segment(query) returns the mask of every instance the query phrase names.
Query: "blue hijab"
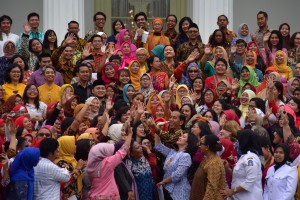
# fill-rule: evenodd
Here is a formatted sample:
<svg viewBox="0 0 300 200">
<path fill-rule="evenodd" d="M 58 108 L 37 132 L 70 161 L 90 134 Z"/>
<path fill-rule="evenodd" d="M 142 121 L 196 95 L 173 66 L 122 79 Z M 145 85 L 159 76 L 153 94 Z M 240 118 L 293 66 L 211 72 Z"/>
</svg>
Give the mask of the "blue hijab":
<svg viewBox="0 0 300 200">
<path fill-rule="evenodd" d="M 126 103 L 130 103 L 130 101 L 126 93 L 127 91 L 130 86 L 133 87 L 134 90 L 134 86 L 131 84 L 126 84 L 123 88 L 123 98 Z"/>
<path fill-rule="evenodd" d="M 152 53 L 160 59 L 160 61 L 165 61 L 164 50 L 165 46 L 160 44 L 158 45 L 156 45 L 151 51 Z"/>
<path fill-rule="evenodd" d="M 40 154 L 40 150 L 38 148 L 28 147 L 22 150 L 22 151 L 18 153 L 15 159 L 12 164 L 10 171 L 10 177 L 11 181 L 27 181 L 28 183 L 27 195 L 27 199 L 33 199 L 34 181 L 34 171 L 33 167 L 37 165 L 39 161 Z"/>
<path fill-rule="evenodd" d="M 198 64 L 194 62 L 193 62 L 189 64 L 185 73 L 182 77 L 180 81 L 180 84 L 184 84 L 190 89 L 194 88 L 193 87 L 193 81 L 194 80 L 190 79 L 189 72 L 190 68 L 195 67 L 196 67 L 197 71 L 198 69 L 197 77 L 195 78 L 200 78 L 202 79 L 200 72 L 200 70 Z"/>
</svg>

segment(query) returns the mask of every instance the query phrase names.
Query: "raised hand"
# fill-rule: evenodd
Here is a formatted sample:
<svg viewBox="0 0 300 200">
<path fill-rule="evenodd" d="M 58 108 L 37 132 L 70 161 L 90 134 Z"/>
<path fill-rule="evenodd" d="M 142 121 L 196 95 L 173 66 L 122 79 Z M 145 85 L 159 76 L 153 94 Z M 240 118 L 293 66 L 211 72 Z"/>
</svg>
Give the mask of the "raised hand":
<svg viewBox="0 0 300 200">
<path fill-rule="evenodd" d="M 210 55 L 212 53 L 210 44 L 208 43 L 209 44 L 205 45 L 204 53 L 207 55 Z"/>
<path fill-rule="evenodd" d="M 197 93 L 193 91 L 195 90 L 191 89 L 190 92 L 190 97 L 192 98 L 193 102 L 196 102 L 197 98 Z"/>
<path fill-rule="evenodd" d="M 90 56 L 91 54 L 90 49 L 91 51 L 91 46 L 89 45 L 85 45 L 84 49 L 83 47 L 82 56 L 83 60 L 84 59 Z"/>
<path fill-rule="evenodd" d="M 263 38 L 264 43 L 265 42 L 268 42 L 269 38 L 271 34 L 270 32 L 266 34 L 265 34 Z"/>
<path fill-rule="evenodd" d="M 112 109 L 113 107 L 112 97 L 108 97 L 106 101 L 106 110 L 108 111 Z"/>
<path fill-rule="evenodd" d="M 234 44 L 233 45 L 230 50 L 231 54 L 235 54 L 237 50 L 237 46 L 236 43 Z"/>
<path fill-rule="evenodd" d="M 25 34 L 27 34 L 31 31 L 31 27 L 28 23 L 24 23 L 23 26 Z"/>
<path fill-rule="evenodd" d="M 145 111 L 144 110 L 144 103 L 142 102 L 138 102 L 137 109 L 138 110 L 136 110 L 138 114 L 142 115 Z"/>
<path fill-rule="evenodd" d="M 176 82 L 176 77 L 175 79 L 174 73 L 170 78 L 169 82 L 170 80 L 169 86 L 169 90 L 172 91 L 173 87 Z"/>
<path fill-rule="evenodd" d="M 10 120 L 9 123 L 8 130 L 11 136 L 12 135 L 16 135 L 17 131 L 17 127 L 14 121 L 12 120 Z"/>
<path fill-rule="evenodd" d="M 231 88 L 232 90 L 233 91 L 237 91 L 235 90 L 239 89 L 240 85 L 240 83 L 239 79 L 235 78 L 236 79 L 233 79 Z"/>
</svg>

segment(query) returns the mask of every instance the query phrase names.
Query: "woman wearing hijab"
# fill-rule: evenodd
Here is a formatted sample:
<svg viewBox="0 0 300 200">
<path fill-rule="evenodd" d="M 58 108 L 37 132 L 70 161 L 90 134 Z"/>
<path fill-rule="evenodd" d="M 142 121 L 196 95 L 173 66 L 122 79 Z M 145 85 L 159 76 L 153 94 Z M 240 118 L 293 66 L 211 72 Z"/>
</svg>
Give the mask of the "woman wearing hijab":
<svg viewBox="0 0 300 200">
<path fill-rule="evenodd" d="M 295 89 L 300 86 L 300 79 L 296 77 L 292 77 L 294 78 L 289 79 L 287 85 L 287 94 L 286 92 L 287 103 L 293 96 L 294 98 L 293 92 L 294 94 Z"/>
<path fill-rule="evenodd" d="M 247 66 L 251 66 L 256 74 L 257 76 L 258 81 L 261 82 L 262 82 L 264 78 L 263 79 L 263 74 L 261 70 L 257 68 L 256 69 L 257 60 L 257 56 L 255 52 L 253 51 L 246 51 L 245 56 L 245 60 L 244 65 Z"/>
<path fill-rule="evenodd" d="M 297 166 L 292 166 L 288 163 L 289 159 L 289 147 L 285 144 L 279 144 L 274 150 L 274 166 L 270 167 L 267 173 L 265 187 L 263 196 L 265 200 L 270 200 L 268 199 L 277 200 L 281 200 L 283 199 L 290 200 L 294 199 L 294 197 L 296 190 L 298 181 L 298 177 Z"/>
<path fill-rule="evenodd" d="M 160 96 L 155 93 L 154 93 L 149 97 L 146 107 L 148 112 L 151 113 L 152 113 L 153 108 L 159 104 L 164 105 L 162 101 Z"/>
<path fill-rule="evenodd" d="M 258 93 L 265 89 L 266 87 L 266 83 L 268 76 L 271 72 L 278 72 L 277 68 L 275 67 L 269 67 L 265 70 L 264 79 L 261 83 L 256 89 L 257 94 Z"/>
<path fill-rule="evenodd" d="M 217 96 L 214 90 L 210 89 L 208 89 L 204 91 L 203 94 L 204 98 L 202 106 L 201 104 L 196 110 L 198 114 L 199 113 L 203 115 L 208 109 L 211 109 L 214 103 L 217 98 Z"/>
<path fill-rule="evenodd" d="M 181 98 L 185 96 L 189 96 L 190 94 L 189 89 L 185 84 L 181 84 L 177 86 L 176 93 L 176 106 L 177 104 L 178 108 L 181 108 Z"/>
<path fill-rule="evenodd" d="M 84 167 L 84 161 L 82 160 L 76 161 L 75 156 L 76 149 L 75 142 L 75 137 L 73 136 L 63 136 L 58 139 L 59 147 L 59 158 L 55 160 L 55 162 L 59 167 L 68 169 L 70 174 L 71 174 L 71 179 L 66 183 L 62 185 L 61 186 L 61 191 L 63 199 L 74 198 L 80 198 L 82 194 L 82 178 L 81 173 L 82 175 L 82 170 Z"/>
<path fill-rule="evenodd" d="M 152 24 L 154 31 L 153 29 L 153 33 L 150 33 L 148 36 L 147 41 L 148 42 L 144 43 L 144 48 L 147 49 L 150 54 L 150 56 L 152 56 L 154 55 L 151 50 L 157 45 L 159 44 L 162 45 L 170 45 L 170 42 L 168 37 L 164 36 L 163 30 L 164 24 L 162 19 L 160 18 L 155 18 L 152 20 Z"/>
<path fill-rule="evenodd" d="M 102 69 L 102 73 L 101 78 L 105 83 L 105 85 L 108 85 L 112 83 L 117 83 L 118 79 L 118 68 L 115 64 L 111 62 L 107 62 Z M 98 75 L 99 77 L 99 74 Z"/>
<path fill-rule="evenodd" d="M 130 77 L 131 83 L 134 87 L 137 92 L 140 88 L 141 82 L 140 84 L 141 68 L 139 62 L 137 60 L 133 60 L 129 63 L 128 68 L 128 69 L 130 73 Z"/>
<path fill-rule="evenodd" d="M 213 59 L 210 61 L 206 61 L 203 69 L 202 69 L 205 76 L 208 77 L 212 76 L 216 74 L 215 67 L 216 60 L 222 58 L 226 60 L 228 66 L 229 66 L 228 55 L 225 49 L 221 46 L 218 46 L 214 48 L 213 53 Z M 233 75 L 233 73 L 230 67 L 228 67 L 226 73 L 227 76 L 232 77 Z M 209 56 L 211 52 L 209 51 L 210 52 L 206 52 L 207 57 Z"/>
<path fill-rule="evenodd" d="M 117 185 L 114 176 L 114 171 L 117 166 L 122 162 L 122 160 L 126 155 L 129 148 L 132 137 L 132 130 L 131 132 L 129 121 L 126 121 L 124 129 L 127 134 L 128 134 L 125 140 L 125 142 L 119 150 L 116 149 L 115 145 L 106 143 L 100 143 L 92 147 L 89 154 L 88 159 L 86 170 L 90 180 L 91 188 L 88 194 L 88 199 L 119 199 L 120 197 Z"/>
<path fill-rule="evenodd" d="M 38 148 L 28 147 L 18 153 L 16 157 L 11 165 L 10 170 L 10 189 L 8 190 L 8 194 L 7 199 L 33 199 L 34 185 L 34 169 L 33 167 L 37 165 L 39 161 L 40 154 L 40 150 Z"/>
<path fill-rule="evenodd" d="M 234 199 L 261 200 L 263 199 L 262 183 L 261 182 L 262 177 L 261 162 L 259 157 L 262 155 L 262 151 L 261 147 L 259 143 L 259 136 L 255 132 L 245 129 L 247 130 L 238 131 L 237 137 L 242 155 L 239 159 L 234 168 L 232 172 L 232 182 L 231 189 L 223 190 L 222 189 L 221 194 L 225 197 L 231 197 Z"/>
<path fill-rule="evenodd" d="M 161 62 L 165 61 L 166 59 L 164 55 L 164 50 L 165 46 L 161 44 L 159 44 L 155 46 L 151 51 L 153 54 L 155 56 L 159 58 Z"/>
<path fill-rule="evenodd" d="M 240 23 L 237 33 L 237 39 L 242 39 L 247 43 L 252 41 L 250 34 L 249 28 L 248 24 L 244 23 L 242 23 L 241 25 Z"/>
<path fill-rule="evenodd" d="M 130 103 L 132 102 L 134 93 L 135 93 L 135 89 L 133 85 L 131 84 L 126 84 L 123 89 L 123 98 L 126 103 Z"/>
<path fill-rule="evenodd" d="M 276 51 L 275 56 L 274 64 L 277 69 L 280 76 L 280 82 L 284 84 L 284 86 L 286 86 L 289 79 L 293 77 L 293 73 L 292 69 L 288 66 L 287 65 L 287 56 L 285 52 L 281 50 L 277 50 L 279 51 Z"/>
<path fill-rule="evenodd" d="M 252 67 L 248 66 L 244 66 L 244 68 L 243 66 L 241 70 L 240 85 L 240 89 L 238 93 L 238 97 L 240 97 L 242 93 L 242 89 L 245 84 L 248 83 L 249 83 L 255 87 L 258 87 L 260 84 L 257 79 L 256 75 Z"/>
<path fill-rule="evenodd" d="M 131 43 L 131 39 L 130 32 L 128 29 L 123 29 L 121 30 L 120 30 L 117 41 L 116 49 L 121 49 L 122 51 L 122 46 L 124 42 L 127 42 L 129 44 L 130 48 L 130 54 L 135 57 L 137 48 L 134 44 Z"/>
<path fill-rule="evenodd" d="M 133 60 L 136 60 L 136 56 L 135 55 L 136 47 L 133 53 L 132 49 L 133 47 L 131 45 L 135 46 L 129 42 L 123 42 L 123 44 L 121 46 L 121 51 L 123 55 L 123 59 L 120 67 L 118 68 L 121 69 L 125 69 L 123 68 L 128 67 L 129 63 Z"/>
<path fill-rule="evenodd" d="M 241 95 L 240 100 L 241 106 L 240 104 L 239 109 L 242 113 L 242 114 L 241 118 L 245 118 L 246 117 L 249 110 L 249 104 L 250 100 L 256 96 L 254 92 L 251 90 L 245 90 Z"/>
<path fill-rule="evenodd" d="M 140 81 L 140 88 L 139 92 L 144 96 L 145 100 L 148 100 L 152 93 L 154 89 L 152 83 L 150 74 L 146 73 L 145 73 L 141 75 L 140 79 L 139 83 Z"/>
<path fill-rule="evenodd" d="M 196 62 L 194 62 L 190 63 L 187 67 L 186 71 L 183 75 L 180 81 L 180 84 L 184 84 L 185 85 L 190 89 L 192 89 L 193 83 L 193 81 L 197 78 L 201 78 L 200 71 L 199 67 Z"/>
<path fill-rule="evenodd" d="M 261 70 L 263 72 L 265 71 L 266 67 L 262 58 L 260 54 L 259 48 L 256 42 L 254 41 L 250 41 L 249 43 L 248 41 L 247 47 L 247 51 L 254 51 L 256 53 L 257 59 L 257 66 L 256 64 L 257 69 Z"/>
<path fill-rule="evenodd" d="M 11 65 L 11 59 L 16 53 L 16 49 L 15 44 L 11 41 L 6 41 L 3 46 L 4 57 L 0 57 L 0 84 L 3 84 L 4 82 L 4 74 L 9 65 L 10 63 Z"/>
<path fill-rule="evenodd" d="M 266 71 L 265 78 L 263 82 L 256 88 L 256 93 L 258 97 L 264 100 L 267 99 L 267 89 L 266 85 L 267 81 L 267 78 L 270 76 L 274 82 L 277 81 L 281 80 L 280 79 L 279 73 L 275 71 L 271 72 L 270 71 Z M 275 67 L 270 67 L 267 69 L 272 68 L 273 68 L 277 70 Z"/>
</svg>

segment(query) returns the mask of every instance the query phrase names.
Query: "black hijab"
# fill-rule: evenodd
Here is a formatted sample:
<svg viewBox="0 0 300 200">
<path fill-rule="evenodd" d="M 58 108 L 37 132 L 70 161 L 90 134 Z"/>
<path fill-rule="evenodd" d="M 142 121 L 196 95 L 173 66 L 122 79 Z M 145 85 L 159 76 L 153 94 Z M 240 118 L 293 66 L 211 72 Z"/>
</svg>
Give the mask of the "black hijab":
<svg viewBox="0 0 300 200">
<path fill-rule="evenodd" d="M 242 153 L 243 154 L 247 154 L 248 151 L 250 151 L 258 155 L 258 156 L 262 155 L 262 151 L 260 143 L 259 136 L 253 131 L 249 129 L 244 129 L 246 130 L 241 130 L 237 132 L 237 139 L 239 143 L 239 147 Z"/>
<path fill-rule="evenodd" d="M 285 164 L 288 160 L 289 162 L 289 147 L 285 144 L 279 144 L 279 146 L 278 144 L 274 150 L 274 152 L 275 152 L 277 148 L 282 148 L 284 153 L 284 158 L 282 162 L 276 162 L 275 158 L 274 160 L 275 166 L 274 164 L 275 171 Z"/>
</svg>

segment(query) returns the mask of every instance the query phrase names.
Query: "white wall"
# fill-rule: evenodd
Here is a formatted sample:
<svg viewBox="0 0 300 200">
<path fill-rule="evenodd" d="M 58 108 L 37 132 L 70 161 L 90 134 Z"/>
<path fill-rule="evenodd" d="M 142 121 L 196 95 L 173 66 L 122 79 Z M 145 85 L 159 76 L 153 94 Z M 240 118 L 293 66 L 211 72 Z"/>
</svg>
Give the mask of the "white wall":
<svg viewBox="0 0 300 200">
<path fill-rule="evenodd" d="M 250 31 L 253 32 L 258 28 L 257 25 L 256 14 L 261 10 L 267 12 L 269 17 L 268 24 L 269 24 L 269 28 L 278 30 L 280 24 L 287 22 L 291 27 L 291 33 L 293 33 L 300 30 L 300 22 L 299 24 L 300 16 L 299 10 L 300 6 L 300 0 L 242 0 L 233 0 L 233 23 L 234 31 L 237 32 L 238 26 L 242 23 L 247 23 L 250 27 Z"/>
<path fill-rule="evenodd" d="M 12 32 L 19 35 L 23 30 L 23 23 L 28 21 L 27 20 L 27 15 L 32 12 L 37 12 L 40 16 L 40 27 L 42 30 L 43 24 L 43 1 L 41 0 L 0 0 L 1 4 L 0 9 L 0 16 L 4 15 L 4 14 L 9 16 L 12 18 L 13 22 L 12 28 Z"/>
</svg>

